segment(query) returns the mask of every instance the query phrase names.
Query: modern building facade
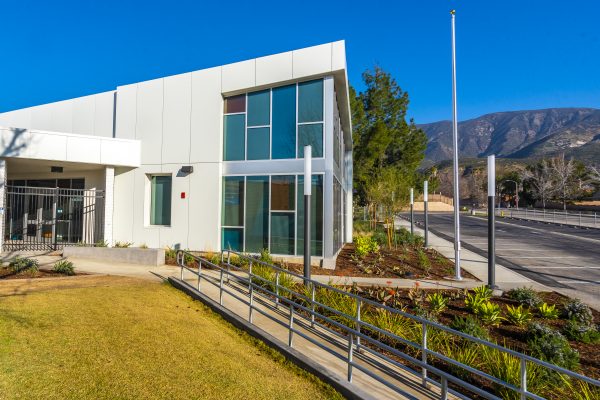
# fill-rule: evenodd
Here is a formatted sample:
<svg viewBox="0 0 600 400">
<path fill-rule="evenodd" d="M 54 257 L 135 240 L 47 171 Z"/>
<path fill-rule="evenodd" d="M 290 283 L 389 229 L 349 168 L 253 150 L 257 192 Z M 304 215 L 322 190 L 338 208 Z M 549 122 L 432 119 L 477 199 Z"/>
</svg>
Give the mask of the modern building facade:
<svg viewBox="0 0 600 400">
<path fill-rule="evenodd" d="M 169 247 L 208 251 L 230 248 L 255 253 L 266 248 L 273 254 L 292 258 L 303 253 L 303 151 L 305 145 L 312 145 L 312 221 L 311 244 L 313 255 L 329 266 L 343 243 L 352 240 L 352 137 L 344 42 L 340 41 L 203 70 L 118 87 L 113 91 L 0 114 L 0 178 L 5 181 L 0 198 L 4 219 L 2 239 L 4 249 L 29 243 L 54 245 L 104 240 L 110 244 L 120 241 L 153 247 Z"/>
</svg>

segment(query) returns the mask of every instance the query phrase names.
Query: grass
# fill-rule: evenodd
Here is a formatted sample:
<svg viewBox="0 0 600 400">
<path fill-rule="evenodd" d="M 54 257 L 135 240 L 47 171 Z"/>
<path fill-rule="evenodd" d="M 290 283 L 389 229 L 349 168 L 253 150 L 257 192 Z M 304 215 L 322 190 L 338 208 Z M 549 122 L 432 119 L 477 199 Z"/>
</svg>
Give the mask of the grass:
<svg viewBox="0 0 600 400">
<path fill-rule="evenodd" d="M 271 399 L 275 398 L 298 399 L 318 399 L 341 398 L 339 394 L 313 376 L 293 366 L 282 356 L 246 334 L 234 328 L 199 302 L 193 300 L 168 285 L 118 277 L 94 277 L 89 276 L 66 280 L 22 283 L 5 282 L 0 288 L 0 393 L 2 398 L 87 399 L 186 399 L 191 398 L 214 399 Z"/>
</svg>

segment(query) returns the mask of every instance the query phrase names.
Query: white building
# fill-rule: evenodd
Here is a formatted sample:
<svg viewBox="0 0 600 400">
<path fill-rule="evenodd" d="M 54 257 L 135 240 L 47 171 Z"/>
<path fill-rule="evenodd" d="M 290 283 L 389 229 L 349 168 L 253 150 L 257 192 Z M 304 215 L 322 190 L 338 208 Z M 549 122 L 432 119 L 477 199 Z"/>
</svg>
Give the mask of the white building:
<svg viewBox="0 0 600 400">
<path fill-rule="evenodd" d="M 303 145 L 313 145 L 312 254 L 330 265 L 343 243 L 352 240 L 352 136 L 344 41 L 340 41 L 203 70 L 118 87 L 113 91 L 4 113 L 0 115 L 0 177 L 7 183 L 1 187 L 0 201 L 4 218 L 2 239 L 4 250 L 60 248 L 66 244 L 104 240 L 110 244 L 120 241 L 153 247 L 169 247 L 208 251 L 230 247 L 249 252 L 269 248 L 272 254 L 291 256 L 301 255 L 303 250 Z"/>
</svg>

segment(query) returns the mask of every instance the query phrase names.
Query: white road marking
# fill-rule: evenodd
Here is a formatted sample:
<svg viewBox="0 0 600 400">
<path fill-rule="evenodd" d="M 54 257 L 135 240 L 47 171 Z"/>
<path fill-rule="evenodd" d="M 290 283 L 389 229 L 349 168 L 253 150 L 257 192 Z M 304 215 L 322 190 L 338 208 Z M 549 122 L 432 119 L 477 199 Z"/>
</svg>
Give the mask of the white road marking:
<svg viewBox="0 0 600 400">
<path fill-rule="evenodd" d="M 600 281 L 587 281 L 569 280 L 561 280 L 559 281 L 555 281 L 559 283 L 570 284 L 600 284 Z"/>
</svg>

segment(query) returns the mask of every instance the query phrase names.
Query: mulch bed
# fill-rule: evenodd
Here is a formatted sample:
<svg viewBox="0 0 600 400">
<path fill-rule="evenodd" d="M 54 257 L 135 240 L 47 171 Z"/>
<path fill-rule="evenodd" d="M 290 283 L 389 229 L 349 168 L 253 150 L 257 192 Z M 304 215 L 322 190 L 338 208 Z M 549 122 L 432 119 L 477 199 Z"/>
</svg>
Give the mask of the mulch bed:
<svg viewBox="0 0 600 400">
<path fill-rule="evenodd" d="M 335 269 L 331 270 L 313 266 L 311 271 L 313 275 L 368 277 L 444 280 L 454 275 L 454 263 L 433 249 L 424 249 L 431 265 L 428 274 L 420 265 L 416 249 L 410 246 L 393 249 L 381 249 L 378 254 L 370 254 L 361 259 L 354 258 L 354 244 L 350 243 L 344 246 L 337 258 Z M 302 274 L 303 266 L 299 264 L 288 264 L 289 269 Z M 478 280 L 473 275 L 463 270 L 463 278 Z"/>
<path fill-rule="evenodd" d="M 0 267 L 0 280 L 19 279 L 31 279 L 42 278 L 63 277 L 68 276 L 54 271 L 41 269 L 32 275 L 29 271 L 23 271 L 16 273 L 12 271 L 6 267 Z M 78 273 L 70 276 L 81 275 L 88 275 L 84 273 Z"/>
<path fill-rule="evenodd" d="M 527 353 L 528 351 L 525 327 L 521 328 L 504 321 L 498 326 L 488 326 L 487 329 L 491 340 L 499 344 L 520 352 Z M 579 352 L 581 373 L 595 379 L 600 379 L 600 346 L 596 343 L 588 344 L 575 341 L 569 341 L 571 347 Z M 465 307 L 464 298 L 450 300 L 446 309 L 437 316 L 438 322 L 448 326 L 456 316 L 464 317 L 469 315 L 473 316 L 472 312 Z M 558 308 L 562 309 L 562 305 L 568 301 L 568 297 L 555 292 L 538 292 L 543 301 L 549 304 L 556 304 Z M 546 319 L 538 318 L 537 314 L 532 310 L 534 317 L 531 322 L 539 322 L 561 331 L 567 322 L 565 319 Z M 500 297 L 493 297 L 492 302 L 499 304 L 504 314 L 507 305 L 518 306 L 518 302 L 504 295 Z M 408 295 L 410 289 L 386 289 L 394 291 L 396 299 L 404 305 L 410 305 L 411 301 Z M 595 324 L 600 323 L 600 312 L 592 309 Z M 366 289 L 361 295 L 376 301 L 378 300 L 370 295 Z M 437 290 L 424 289 L 424 293 L 430 293 Z M 451 290 L 443 291 L 449 294 Z"/>
</svg>

